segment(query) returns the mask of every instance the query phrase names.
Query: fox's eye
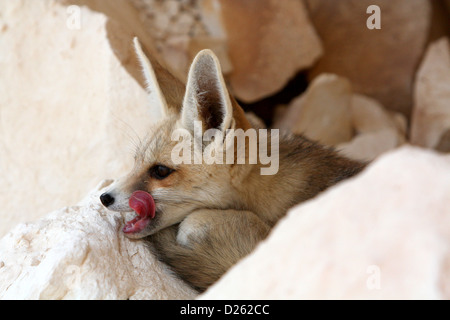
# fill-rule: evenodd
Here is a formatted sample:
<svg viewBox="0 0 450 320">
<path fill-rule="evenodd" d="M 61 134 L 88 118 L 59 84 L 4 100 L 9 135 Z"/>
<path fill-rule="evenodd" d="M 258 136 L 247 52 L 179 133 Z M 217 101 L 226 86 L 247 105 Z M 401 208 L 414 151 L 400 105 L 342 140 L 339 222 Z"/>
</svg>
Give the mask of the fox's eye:
<svg viewBox="0 0 450 320">
<path fill-rule="evenodd" d="M 159 180 L 162 180 L 169 176 L 174 170 L 162 165 L 154 165 L 150 170 L 150 172 L 151 176 Z"/>
</svg>

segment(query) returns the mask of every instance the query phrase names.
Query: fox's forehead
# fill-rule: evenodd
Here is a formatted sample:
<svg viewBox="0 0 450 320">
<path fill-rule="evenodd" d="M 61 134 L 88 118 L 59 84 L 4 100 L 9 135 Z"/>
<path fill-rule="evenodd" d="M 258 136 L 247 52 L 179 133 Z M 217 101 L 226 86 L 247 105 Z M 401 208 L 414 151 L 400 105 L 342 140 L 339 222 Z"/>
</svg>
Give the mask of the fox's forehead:
<svg viewBox="0 0 450 320">
<path fill-rule="evenodd" d="M 163 164 L 171 164 L 171 151 L 177 142 L 171 140 L 172 134 L 177 125 L 178 117 L 168 117 L 154 124 L 147 135 L 142 141 L 138 147 L 135 156 L 136 162 L 147 164 L 154 164 L 158 163 Z"/>
</svg>

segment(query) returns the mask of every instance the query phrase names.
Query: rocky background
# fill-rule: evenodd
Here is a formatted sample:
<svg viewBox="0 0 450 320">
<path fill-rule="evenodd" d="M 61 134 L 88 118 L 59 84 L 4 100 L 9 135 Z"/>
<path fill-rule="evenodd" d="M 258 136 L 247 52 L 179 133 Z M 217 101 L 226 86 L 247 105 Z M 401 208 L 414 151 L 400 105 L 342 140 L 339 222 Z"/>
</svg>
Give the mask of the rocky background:
<svg viewBox="0 0 450 320">
<path fill-rule="evenodd" d="M 439 226 L 439 221 L 448 221 L 450 205 L 443 198 L 449 181 L 450 121 L 450 0 L 442 0 L 46 0 L 0 0 L 0 219 L 0 280 L 0 297 L 53 298 L 186 298 L 196 295 L 175 281 L 150 292 L 136 284 L 143 276 L 140 268 L 156 268 L 153 276 L 145 279 L 144 283 L 163 283 L 168 276 L 152 257 L 146 256 L 142 249 L 114 232 L 120 223 L 120 217 L 107 218 L 92 196 L 90 201 L 79 202 L 88 194 L 97 194 L 100 180 L 119 177 L 132 166 L 134 148 L 149 126 L 161 117 L 148 101 L 139 67 L 132 46 L 132 37 L 138 36 L 145 49 L 184 81 L 190 64 L 199 49 L 210 48 L 218 55 L 231 92 L 245 109 L 261 118 L 267 126 L 302 134 L 336 148 L 349 157 L 375 161 L 374 173 L 354 182 L 355 188 L 337 189 L 335 195 L 359 192 L 363 200 L 346 212 L 332 194 L 309 206 L 313 212 L 337 202 L 334 210 L 342 210 L 343 217 L 352 217 L 353 212 L 373 212 L 372 219 L 354 227 L 379 225 L 380 229 L 371 239 L 384 239 L 385 248 L 414 251 L 409 247 L 402 247 L 401 236 L 390 238 L 389 228 L 402 229 L 402 220 L 382 220 L 388 212 L 407 212 L 415 202 L 411 225 L 429 227 L 417 233 L 442 248 L 434 251 L 428 246 L 421 247 L 431 264 L 413 274 L 405 273 L 400 267 L 423 260 L 421 254 L 396 262 L 402 256 L 377 248 L 361 265 L 370 264 L 370 258 L 383 256 L 378 263 L 392 269 L 391 278 L 423 275 L 425 291 L 391 285 L 384 295 L 355 290 L 333 295 L 343 284 L 335 281 L 327 288 L 321 279 L 300 293 L 288 285 L 297 283 L 290 278 L 273 280 L 281 284 L 279 295 L 266 294 L 269 298 L 290 297 L 381 297 L 449 297 L 450 279 L 447 271 L 449 263 L 449 234 Z M 106 292 L 92 285 L 93 271 L 110 258 L 113 265 L 117 258 L 114 252 L 124 259 L 123 269 L 102 276 L 112 289 Z M 218 285 L 207 297 L 230 296 L 232 284 L 248 278 L 247 273 L 257 275 L 249 262 Z M 269 256 L 290 242 L 307 241 L 306 230 L 304 239 L 277 237 L 260 251 L 270 250 L 250 258 L 254 265 L 265 265 L 260 256 Z M 377 207 L 380 198 L 366 196 L 382 192 L 384 183 L 392 184 L 393 168 L 405 171 L 385 196 L 390 199 L 403 199 L 393 207 Z M 65 283 L 67 266 L 76 266 L 82 280 L 74 290 L 60 288 L 57 281 Z M 341 252 L 314 242 L 309 251 L 300 252 L 290 265 L 296 271 L 300 260 L 314 257 L 313 252 Z M 274 282 L 260 282 L 258 277 L 248 291 L 240 291 L 247 299 L 274 286 Z M 373 13 L 366 13 L 371 4 L 381 8 L 381 29 L 368 29 L 367 22 Z M 99 232 L 85 221 L 91 217 L 109 231 L 105 237 L 88 237 Z M 330 279 L 337 279 L 356 266 L 345 265 L 329 274 Z M 405 149 L 385 158 L 383 154 L 406 144 L 420 149 Z M 295 210 L 290 216 L 291 226 L 305 212 L 307 208 Z M 78 212 L 85 218 L 76 221 L 60 218 Z M 342 240 L 341 228 L 329 233 L 324 225 L 323 232 Z M 23 292 L 23 285 L 36 277 L 38 271 L 40 280 Z M 357 248 L 364 253 L 376 243 L 368 241 Z M 336 226 L 335 218 L 320 217 Z M 339 265 L 338 253 L 329 264 Z M 117 272 L 127 274 L 119 284 Z M 412 226 L 402 236 L 414 234 Z M 105 239 L 115 244 L 105 249 Z M 55 234 L 67 234 L 62 242 Z M 358 242 L 356 237 L 347 239 L 347 243 Z M 131 265 L 125 261 L 133 251 Z M 42 220 L 51 210 L 60 210 Z M 94 260 L 92 252 L 104 258 Z M 431 212 L 425 223 L 422 215 Z M 424 189 L 408 189 L 416 184 Z M 39 220 L 36 224 L 19 224 Z M 428 173 L 427 163 L 434 171 Z M 373 184 L 375 189 L 363 189 Z"/>
</svg>

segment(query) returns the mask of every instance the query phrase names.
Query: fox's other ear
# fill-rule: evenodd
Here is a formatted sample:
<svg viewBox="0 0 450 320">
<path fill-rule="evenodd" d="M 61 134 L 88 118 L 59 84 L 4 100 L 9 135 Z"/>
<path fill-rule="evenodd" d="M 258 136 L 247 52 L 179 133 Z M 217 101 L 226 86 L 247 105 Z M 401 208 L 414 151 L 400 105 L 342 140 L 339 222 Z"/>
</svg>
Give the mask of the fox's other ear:
<svg viewBox="0 0 450 320">
<path fill-rule="evenodd" d="M 162 112 L 163 116 L 167 116 L 171 113 L 179 113 L 181 109 L 185 87 L 182 82 L 175 77 L 166 69 L 154 59 L 150 59 L 144 52 L 137 37 L 135 37 L 133 40 L 136 53 L 142 68 L 146 83 L 146 88 L 152 105 L 156 105 Z"/>
<path fill-rule="evenodd" d="M 182 112 L 182 124 L 188 130 L 193 131 L 195 121 L 202 121 L 203 132 L 209 129 L 217 129 L 224 131 L 233 126 L 233 107 L 222 73 L 219 61 L 213 52 L 207 49 L 202 51 L 197 55 L 192 64 L 189 72 Z"/>
</svg>

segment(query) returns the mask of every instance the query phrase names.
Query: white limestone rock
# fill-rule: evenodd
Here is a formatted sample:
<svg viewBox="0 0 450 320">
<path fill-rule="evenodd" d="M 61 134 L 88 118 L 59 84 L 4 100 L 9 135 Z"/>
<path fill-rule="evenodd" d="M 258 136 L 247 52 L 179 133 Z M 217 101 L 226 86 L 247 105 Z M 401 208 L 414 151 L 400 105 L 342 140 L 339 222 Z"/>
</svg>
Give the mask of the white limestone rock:
<svg viewBox="0 0 450 320">
<path fill-rule="evenodd" d="M 386 110 L 377 100 L 358 94 L 353 94 L 351 101 L 351 109 L 353 128 L 355 135 L 353 139 L 349 142 L 340 144 L 336 147 L 342 154 L 353 159 L 364 161 L 372 161 L 384 153 L 394 149 L 404 144 L 406 140 L 406 120 L 402 114 Z"/>
<path fill-rule="evenodd" d="M 386 128 L 381 130 L 362 133 L 357 135 L 349 142 L 338 145 L 336 148 L 341 154 L 349 158 L 361 161 L 371 161 L 383 154 L 400 146 L 404 141 L 395 129 Z"/>
<path fill-rule="evenodd" d="M 430 45 L 417 74 L 414 91 L 414 105 L 411 128 L 411 142 L 422 147 L 436 148 L 444 135 L 450 128 L 450 45 L 449 38 L 444 37 Z"/>
<path fill-rule="evenodd" d="M 194 299 L 197 293 L 182 281 L 174 277 L 150 252 L 144 241 L 135 241 L 125 238 L 121 230 L 124 221 L 120 214 L 109 211 L 102 206 L 98 197 L 111 181 L 105 181 L 76 206 L 63 208 L 52 213 L 38 221 L 19 225 L 0 240 L 0 299 Z"/>
<path fill-rule="evenodd" d="M 450 199 L 448 195 L 450 188 L 450 157 L 411 147 L 403 147 L 398 150 L 384 155 L 359 176 L 335 186 L 318 197 L 294 208 L 275 228 L 269 237 L 254 252 L 231 269 L 223 278 L 199 298 L 204 299 L 450 299 Z"/>
<path fill-rule="evenodd" d="M 353 135 L 352 126 L 351 104 L 352 90 L 350 82 L 346 79 L 333 74 L 322 74 L 313 81 L 305 93 L 293 102 L 292 110 L 286 117 L 287 122 L 293 121 L 291 131 L 296 134 L 302 134 L 311 139 L 318 141 L 323 144 L 332 146 L 341 143 L 350 141 Z"/>
<path fill-rule="evenodd" d="M 75 204 L 101 180 L 126 174 L 132 166 L 135 145 L 153 123 L 160 118 L 159 110 L 152 108 L 145 91 L 128 71 L 139 76 L 140 70 L 132 45 L 133 32 L 103 14 L 80 5 L 69 10 L 67 2 L 51 0 L 40 1 L 25 0 L 21 1 L 0 1 L 0 172 L 0 201 L 2 205 L 0 212 L 0 237 L 18 223 L 40 218 L 49 212 L 64 206 Z M 120 51 L 110 41 L 121 46 Z"/>
</svg>

